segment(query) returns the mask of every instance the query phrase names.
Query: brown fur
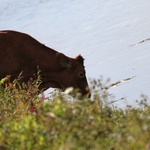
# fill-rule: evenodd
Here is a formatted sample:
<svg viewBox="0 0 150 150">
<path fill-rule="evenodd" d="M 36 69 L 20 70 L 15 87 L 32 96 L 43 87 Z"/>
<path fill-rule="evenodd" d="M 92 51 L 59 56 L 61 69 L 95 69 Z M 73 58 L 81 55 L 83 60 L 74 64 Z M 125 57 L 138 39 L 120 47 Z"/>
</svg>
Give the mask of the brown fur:
<svg viewBox="0 0 150 150">
<path fill-rule="evenodd" d="M 85 73 L 83 58 L 80 54 L 74 58 L 70 58 L 66 56 L 65 55 L 45 46 L 30 36 L 26 34 L 14 31 L 4 30 L 0 32 L 0 79 L 3 78 L 8 75 L 11 75 L 11 79 L 13 80 L 18 77 L 21 71 L 22 73 L 22 77 L 23 77 L 21 82 L 26 82 L 35 74 L 37 74 L 37 68 L 38 66 L 41 71 L 40 75 L 41 75 L 42 80 L 42 84 L 40 85 L 40 89 L 44 89 L 45 90 L 49 88 L 49 87 L 66 89 L 64 88 L 71 87 L 78 88 L 82 94 L 86 94 L 90 91 L 89 90 Z"/>
</svg>

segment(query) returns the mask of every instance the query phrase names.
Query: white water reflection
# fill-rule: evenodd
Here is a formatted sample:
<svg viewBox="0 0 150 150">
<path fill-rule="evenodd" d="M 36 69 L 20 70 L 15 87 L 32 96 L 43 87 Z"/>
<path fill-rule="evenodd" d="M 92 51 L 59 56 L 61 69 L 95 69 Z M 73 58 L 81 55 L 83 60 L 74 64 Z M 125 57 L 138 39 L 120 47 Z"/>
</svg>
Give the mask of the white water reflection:
<svg viewBox="0 0 150 150">
<path fill-rule="evenodd" d="M 22 1 L 18 0 L 1 0 L 0 14 L 0 29 L 12 29 L 28 33 L 46 45 L 64 53 L 69 56 L 74 56 L 80 53 L 85 57 L 85 63 L 87 71 L 87 76 L 90 78 L 98 78 L 103 75 L 104 79 L 110 78 L 112 83 L 130 77 L 136 76 L 134 79 L 124 83 L 114 88 L 110 89 L 110 93 L 113 93 L 117 99 L 124 97 L 128 100 L 115 103 L 121 107 L 127 104 L 135 105 L 135 100 L 139 98 L 140 94 L 144 93 L 149 95 L 150 83 L 150 77 L 149 73 L 150 67 L 150 41 L 146 41 L 142 43 L 134 46 L 130 46 L 150 37 L 150 20 L 148 19 L 150 14 L 150 1 L 148 0 L 143 1 L 139 0 L 106 0 L 108 1 L 100 0 L 85 0 L 81 1 L 77 0 L 60 0 L 56 1 L 50 0 L 39 0 L 35 1 L 27 0 Z"/>
</svg>

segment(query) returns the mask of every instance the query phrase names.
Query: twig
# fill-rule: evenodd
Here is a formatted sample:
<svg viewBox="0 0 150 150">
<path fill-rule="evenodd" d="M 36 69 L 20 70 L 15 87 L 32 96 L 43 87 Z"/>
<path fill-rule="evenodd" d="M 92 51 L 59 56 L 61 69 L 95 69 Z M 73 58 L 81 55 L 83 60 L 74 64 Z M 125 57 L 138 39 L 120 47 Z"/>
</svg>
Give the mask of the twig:
<svg viewBox="0 0 150 150">
<path fill-rule="evenodd" d="M 150 38 L 146 38 L 148 39 L 145 39 L 137 43 L 130 45 L 131 46 L 135 46 L 139 44 L 143 43 L 150 40 Z"/>
</svg>

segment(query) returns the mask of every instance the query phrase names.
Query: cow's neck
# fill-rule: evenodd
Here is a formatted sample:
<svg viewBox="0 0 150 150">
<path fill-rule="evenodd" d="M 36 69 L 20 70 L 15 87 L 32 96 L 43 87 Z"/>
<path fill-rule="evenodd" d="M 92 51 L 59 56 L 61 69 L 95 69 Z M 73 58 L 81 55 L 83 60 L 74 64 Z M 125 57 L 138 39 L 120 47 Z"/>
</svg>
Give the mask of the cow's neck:
<svg viewBox="0 0 150 150">
<path fill-rule="evenodd" d="M 40 88 L 42 89 L 42 87 L 46 87 L 44 88 L 47 89 L 50 87 L 55 88 L 63 88 L 62 79 L 61 70 L 56 70 L 58 71 L 54 70 L 49 70 L 45 71 L 42 71 L 41 73 L 42 83 Z"/>
</svg>

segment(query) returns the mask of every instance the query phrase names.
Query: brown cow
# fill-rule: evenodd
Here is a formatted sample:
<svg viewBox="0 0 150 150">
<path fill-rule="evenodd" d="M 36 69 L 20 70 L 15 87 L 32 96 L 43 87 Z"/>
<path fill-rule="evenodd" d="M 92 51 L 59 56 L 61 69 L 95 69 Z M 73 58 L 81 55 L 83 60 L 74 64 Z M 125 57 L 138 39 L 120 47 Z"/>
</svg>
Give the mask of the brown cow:
<svg viewBox="0 0 150 150">
<path fill-rule="evenodd" d="M 3 78 L 7 75 L 11 75 L 12 80 L 13 80 L 18 77 L 21 71 L 22 73 L 22 77 L 23 77 L 21 82 L 25 82 L 25 83 L 35 74 L 37 74 L 37 65 L 41 71 L 40 76 L 41 74 L 42 82 L 39 88 L 45 90 L 49 88 L 49 87 L 65 89 L 68 87 L 73 87 L 79 89 L 82 94 L 84 95 L 90 92 L 89 91 L 89 90 L 86 77 L 85 72 L 83 61 L 83 56 L 79 55 L 74 58 L 70 58 L 66 56 L 65 55 L 45 46 L 30 36 L 26 34 L 14 31 L 6 30 L 2 30 L 4 31 L 0 31 L 0 79 Z"/>
</svg>

